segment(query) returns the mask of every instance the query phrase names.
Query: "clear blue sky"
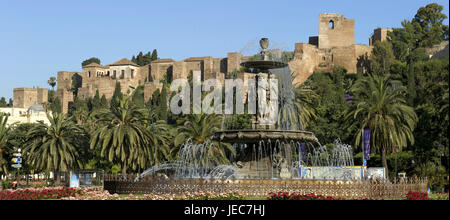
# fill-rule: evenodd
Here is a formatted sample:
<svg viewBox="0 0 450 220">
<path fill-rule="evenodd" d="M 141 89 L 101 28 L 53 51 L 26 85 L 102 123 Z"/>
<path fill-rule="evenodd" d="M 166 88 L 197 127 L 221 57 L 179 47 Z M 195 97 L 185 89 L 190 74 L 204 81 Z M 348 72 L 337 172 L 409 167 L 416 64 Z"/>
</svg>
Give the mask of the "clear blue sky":
<svg viewBox="0 0 450 220">
<path fill-rule="evenodd" d="M 147 52 L 156 48 L 160 58 L 171 58 L 179 60 L 195 56 L 203 56 L 226 57 L 227 52 L 242 51 L 245 46 L 261 37 L 266 37 L 292 51 L 296 42 L 307 42 L 309 36 L 315 36 L 318 32 L 318 13 L 342 13 L 347 18 L 355 18 L 355 33 L 356 43 L 368 45 L 368 38 L 376 27 L 399 27 L 402 20 L 406 19 L 410 20 L 415 14 L 418 8 L 432 2 L 436 2 L 444 6 L 444 13 L 448 16 L 449 4 L 447 0 L 380 0 L 376 1 L 356 0 L 317 0 L 313 1 L 287 0 L 256 1 L 232 0 L 198 0 L 182 1 L 166 0 L 162 1 L 106 0 L 97 0 L 93 1 L 77 0 L 68 1 L 58 0 L 20 1 L 0 0 L 0 97 L 12 98 L 13 88 L 39 86 L 48 88 L 47 79 L 52 76 L 56 76 L 57 71 L 81 71 L 81 61 L 94 56 L 100 58 L 103 64 L 108 64 L 125 57 L 129 58 L 141 51 Z"/>
</svg>

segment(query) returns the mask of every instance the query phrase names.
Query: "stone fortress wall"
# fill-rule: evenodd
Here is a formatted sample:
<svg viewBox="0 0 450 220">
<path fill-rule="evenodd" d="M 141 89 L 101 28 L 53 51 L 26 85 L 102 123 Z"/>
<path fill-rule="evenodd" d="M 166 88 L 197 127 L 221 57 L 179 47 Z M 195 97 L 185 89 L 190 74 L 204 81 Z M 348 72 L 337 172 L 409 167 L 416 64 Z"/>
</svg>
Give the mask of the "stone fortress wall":
<svg viewBox="0 0 450 220">
<path fill-rule="evenodd" d="M 125 58 L 111 64 L 103 66 L 94 63 L 83 67 L 81 72 L 68 72 L 64 71 L 58 72 L 56 96 L 61 100 L 63 112 L 67 113 L 70 105 L 74 100 L 73 92 L 69 91 L 72 87 L 72 79 L 74 75 L 81 79 L 82 85 L 77 94 L 79 98 L 93 97 L 98 89 L 100 96 L 105 95 L 108 100 L 112 97 L 115 87 L 116 81 L 120 82 L 123 94 L 131 93 L 130 86 L 135 88 L 139 85 L 144 85 L 144 96 L 146 100 L 150 99 L 154 91 L 163 87 L 161 81 L 166 79 L 168 74 L 173 79 L 183 78 L 187 79 L 193 71 L 200 71 L 204 80 L 216 77 L 223 80 L 233 72 L 240 69 L 240 64 L 250 58 L 236 52 L 229 52 L 225 58 L 203 57 L 191 57 L 181 61 L 177 61 L 170 59 L 158 59 L 145 66 L 139 66 Z M 372 44 L 378 41 L 386 39 L 385 29 L 375 30 L 373 36 L 369 41 L 371 45 L 359 45 L 355 43 L 354 19 L 346 19 L 343 15 L 332 13 L 319 14 L 319 35 L 310 37 L 308 43 L 295 43 L 294 58 L 289 63 L 290 68 L 296 75 L 293 84 L 298 85 L 306 81 L 313 72 L 322 71 L 331 71 L 335 65 L 343 66 L 350 73 L 360 73 L 366 71 L 366 63 L 372 49 Z M 34 93 L 18 92 L 14 91 L 14 100 L 19 102 L 27 97 L 35 97 Z M 237 76 L 245 81 L 253 74 L 243 73 Z M 27 102 L 25 105 L 31 104 Z"/>
</svg>

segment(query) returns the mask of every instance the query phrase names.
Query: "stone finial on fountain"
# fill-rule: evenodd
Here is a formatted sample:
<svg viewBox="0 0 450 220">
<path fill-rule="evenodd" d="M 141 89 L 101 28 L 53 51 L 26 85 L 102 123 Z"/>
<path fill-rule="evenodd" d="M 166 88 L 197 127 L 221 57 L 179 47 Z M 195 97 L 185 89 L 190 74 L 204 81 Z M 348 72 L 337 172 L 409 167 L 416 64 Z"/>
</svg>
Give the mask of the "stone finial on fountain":
<svg viewBox="0 0 450 220">
<path fill-rule="evenodd" d="M 262 49 L 261 54 L 260 52 L 262 60 L 268 60 L 268 56 L 267 49 L 269 45 L 269 41 L 268 38 L 262 38 L 260 41 L 260 45 Z"/>
</svg>

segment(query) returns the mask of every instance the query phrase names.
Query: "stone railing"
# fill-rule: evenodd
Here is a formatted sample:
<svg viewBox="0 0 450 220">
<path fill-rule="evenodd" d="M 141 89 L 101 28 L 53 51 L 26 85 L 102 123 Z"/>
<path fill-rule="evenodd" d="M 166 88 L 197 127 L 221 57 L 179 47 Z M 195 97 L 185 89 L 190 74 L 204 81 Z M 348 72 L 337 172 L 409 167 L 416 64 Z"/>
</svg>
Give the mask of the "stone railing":
<svg viewBox="0 0 450 220">
<path fill-rule="evenodd" d="M 237 191 L 246 196 L 253 197 L 266 197 L 272 192 L 285 192 L 301 194 L 306 194 L 313 193 L 317 195 L 331 196 L 337 198 L 355 199 L 374 198 L 404 198 L 409 191 L 420 192 L 427 192 L 427 179 L 404 179 L 401 181 L 387 182 L 372 180 L 364 181 L 352 180 L 354 181 L 328 180 L 258 180 L 250 179 L 228 180 L 206 179 L 177 179 L 155 178 L 149 177 L 135 182 L 136 175 L 120 176 L 105 175 L 104 188 L 111 193 L 126 194 L 147 194 L 151 193 L 170 194 L 180 194 L 186 192 L 203 192 L 220 193 L 224 192 Z"/>
</svg>

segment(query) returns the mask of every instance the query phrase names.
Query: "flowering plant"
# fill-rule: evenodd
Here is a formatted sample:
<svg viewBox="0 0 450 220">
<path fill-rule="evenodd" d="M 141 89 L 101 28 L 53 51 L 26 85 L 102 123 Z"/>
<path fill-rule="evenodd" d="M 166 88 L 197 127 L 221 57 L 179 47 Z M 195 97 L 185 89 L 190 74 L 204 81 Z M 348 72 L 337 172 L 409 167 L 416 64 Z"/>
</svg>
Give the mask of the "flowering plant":
<svg viewBox="0 0 450 220">
<path fill-rule="evenodd" d="M 68 187 L 46 187 L 42 188 L 32 188 L 12 190 L 11 189 L 0 191 L 0 200 L 30 200 L 51 199 L 59 199 L 76 195 L 81 193 L 81 189 L 74 188 Z"/>
<path fill-rule="evenodd" d="M 420 192 L 415 192 L 409 191 L 406 197 L 406 200 L 432 200 L 432 199 L 428 197 L 428 193 Z"/>
</svg>

